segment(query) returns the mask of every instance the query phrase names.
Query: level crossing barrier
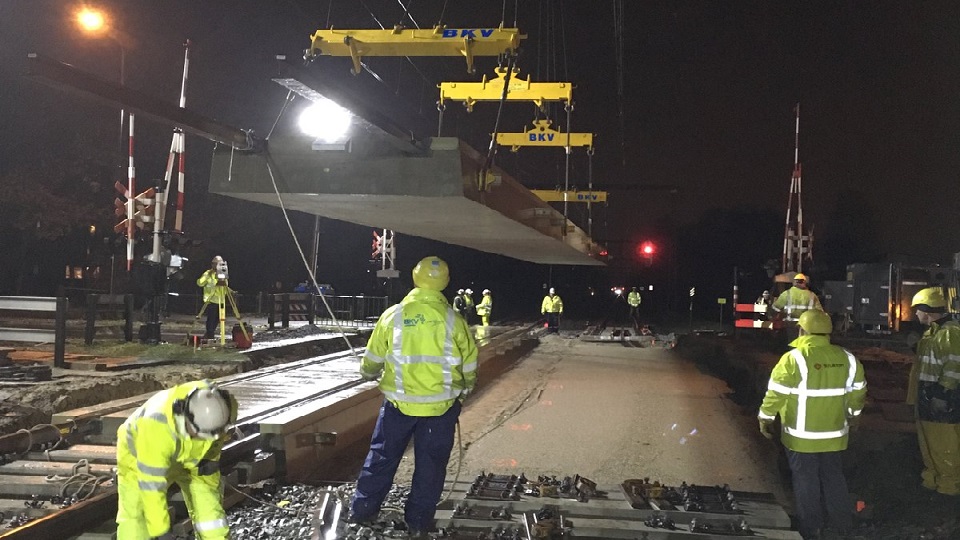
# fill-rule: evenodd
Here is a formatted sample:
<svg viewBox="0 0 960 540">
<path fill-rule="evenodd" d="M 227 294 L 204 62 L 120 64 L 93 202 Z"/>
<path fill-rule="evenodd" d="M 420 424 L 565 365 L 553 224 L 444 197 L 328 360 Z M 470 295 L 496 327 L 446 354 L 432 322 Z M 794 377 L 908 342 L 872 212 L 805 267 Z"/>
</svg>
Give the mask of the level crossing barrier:
<svg viewBox="0 0 960 540">
<path fill-rule="evenodd" d="M 309 324 L 333 324 L 334 318 L 344 326 L 355 327 L 373 327 L 380 315 L 388 307 L 388 297 L 372 296 L 325 296 L 329 308 L 319 296 L 308 293 L 283 293 L 267 295 L 269 299 L 265 302 L 269 329 L 274 329 L 278 324 L 283 328 L 288 328 L 291 321 L 305 321 Z"/>
<path fill-rule="evenodd" d="M 771 310 L 770 306 L 766 304 L 735 304 L 735 317 L 736 315 L 735 325 L 736 329 L 747 328 L 774 330 L 780 330 L 786 326 L 783 320 L 771 318 L 769 314 Z"/>
<path fill-rule="evenodd" d="M 86 296 L 84 343 L 89 346 L 93 343 L 97 328 L 118 326 L 116 322 L 109 322 L 103 321 L 98 326 L 97 322 L 102 310 L 111 311 L 113 316 L 111 321 L 122 320 L 122 327 L 125 341 L 129 342 L 133 340 L 134 298 L 134 294 L 114 295 L 103 295 L 94 293 Z"/>
<path fill-rule="evenodd" d="M 54 342 L 54 367 L 61 368 L 65 367 L 66 320 L 69 303 L 66 297 L 0 296 L 0 311 L 23 312 L 42 312 L 54 314 L 53 329 L 41 328 L 28 328 L 0 327 L 0 341 L 44 343 Z"/>
</svg>

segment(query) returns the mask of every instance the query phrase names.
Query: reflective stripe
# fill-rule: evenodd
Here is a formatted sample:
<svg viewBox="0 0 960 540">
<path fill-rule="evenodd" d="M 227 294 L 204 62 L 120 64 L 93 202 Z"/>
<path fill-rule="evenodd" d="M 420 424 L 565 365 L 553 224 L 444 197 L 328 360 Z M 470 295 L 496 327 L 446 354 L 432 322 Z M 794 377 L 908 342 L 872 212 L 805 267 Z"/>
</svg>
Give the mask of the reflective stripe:
<svg viewBox="0 0 960 540">
<path fill-rule="evenodd" d="M 802 391 L 802 393 L 798 392 L 797 423 L 797 429 L 802 429 L 806 426 L 807 404 L 808 397 L 806 392 L 808 383 L 808 369 L 804 355 L 797 349 L 791 350 L 791 355 L 797 364 L 800 375 L 800 381 L 797 389 Z"/>
<path fill-rule="evenodd" d="M 153 482 L 140 480 L 138 483 L 139 488 L 144 491 L 157 491 L 164 492 L 167 490 L 168 486 L 166 482 Z"/>
<path fill-rule="evenodd" d="M 847 389 L 851 391 L 860 390 L 866 387 L 866 383 L 864 382 L 855 382 Z"/>
<path fill-rule="evenodd" d="M 137 454 L 135 445 L 135 441 L 129 425 L 126 432 L 126 440 L 128 449 L 133 457 L 137 459 Z"/>
<path fill-rule="evenodd" d="M 784 432 L 798 438 L 814 440 L 821 440 L 842 437 L 848 433 L 848 429 L 845 425 L 843 429 L 835 431 L 817 432 L 808 431 L 784 426 L 783 428 Z"/>
<path fill-rule="evenodd" d="M 462 359 L 452 356 L 411 355 L 407 355 L 395 359 L 391 358 L 391 360 L 396 365 L 426 364 L 449 365 L 457 365 L 461 363 Z"/>
<path fill-rule="evenodd" d="M 165 467 L 156 467 L 147 465 L 139 461 L 137 463 L 138 470 L 142 473 L 153 476 L 161 477 L 165 477 L 169 469 Z"/>
<path fill-rule="evenodd" d="M 392 341 L 393 347 L 391 358 L 396 365 L 394 371 L 396 392 L 401 395 L 404 394 L 404 386 L 403 382 L 402 371 L 399 367 L 400 361 L 402 357 L 402 342 L 403 320 L 403 306 L 400 304 L 394 313 L 394 328 Z"/>
<path fill-rule="evenodd" d="M 841 396 L 845 394 L 845 390 L 840 388 L 832 389 L 811 389 L 793 388 L 782 385 L 771 380 L 768 384 L 768 390 L 772 390 L 779 393 L 791 395 L 803 395 L 811 397 L 822 397 Z"/>
<path fill-rule="evenodd" d="M 385 360 L 384 358 L 379 356 L 372 353 L 367 350 L 364 355 L 364 360 L 367 360 L 377 364 L 383 364 Z"/>
<path fill-rule="evenodd" d="M 448 388 L 441 392 L 442 393 L 426 396 L 417 396 L 396 392 L 382 391 L 387 399 L 393 401 L 399 401 L 411 403 L 436 403 L 453 399 L 459 395 Z"/>
<path fill-rule="evenodd" d="M 862 410 L 858 410 L 848 409 L 848 413 L 852 416 L 858 416 L 861 414 Z"/>
<path fill-rule="evenodd" d="M 760 411 L 758 415 L 758 418 L 766 420 L 775 420 L 776 416 L 774 415 L 767 415 Z"/>
<path fill-rule="evenodd" d="M 771 379 L 768 383 L 768 389 L 782 394 L 794 394 L 796 389 L 780 384 L 776 382 Z"/>
<path fill-rule="evenodd" d="M 167 424 L 168 420 L 167 416 L 161 412 L 154 412 L 147 414 L 143 417 L 163 424 Z"/>
<path fill-rule="evenodd" d="M 194 523 L 194 529 L 198 532 L 205 532 L 217 529 L 226 528 L 227 526 L 227 521 L 223 517 L 218 519 L 209 521 Z"/>
<path fill-rule="evenodd" d="M 923 364 L 938 366 L 942 366 L 944 364 L 943 360 L 936 357 L 931 353 L 920 356 L 920 359 Z"/>
<path fill-rule="evenodd" d="M 945 371 L 947 370 L 943 371 L 942 376 L 945 377 L 953 379 L 960 379 L 960 373 L 959 373 L 955 371 Z"/>
<path fill-rule="evenodd" d="M 477 362 L 470 362 L 472 363 L 465 364 L 461 366 L 461 369 L 463 373 L 471 373 L 476 371 L 477 367 Z"/>
<path fill-rule="evenodd" d="M 919 381 L 930 382 L 938 382 L 940 378 L 935 375 L 921 372 L 918 377 Z"/>
</svg>

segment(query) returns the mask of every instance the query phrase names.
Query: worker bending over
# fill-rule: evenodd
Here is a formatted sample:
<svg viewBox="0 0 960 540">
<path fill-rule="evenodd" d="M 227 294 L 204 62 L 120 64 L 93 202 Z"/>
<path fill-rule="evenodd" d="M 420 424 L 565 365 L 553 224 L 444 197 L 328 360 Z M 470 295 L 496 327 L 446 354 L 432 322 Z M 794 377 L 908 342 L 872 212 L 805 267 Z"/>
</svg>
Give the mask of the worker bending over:
<svg viewBox="0 0 960 540">
<path fill-rule="evenodd" d="M 121 540 L 173 539 L 166 492 L 174 481 L 180 486 L 197 538 L 201 540 L 227 540 L 229 532 L 221 496 L 219 459 L 222 447 L 227 440 L 226 430 L 229 424 L 236 421 L 237 405 L 231 394 L 207 381 L 199 381 L 182 384 L 157 393 L 136 410 L 119 428 L 117 434 L 118 489 L 117 538 Z"/>
<path fill-rule="evenodd" d="M 921 476 L 923 487 L 945 495 L 960 496 L 960 389 L 960 325 L 949 317 L 946 300 L 940 287 L 930 287 L 919 291 L 911 300 L 919 322 L 929 327 L 917 344 L 917 357 L 911 369 L 907 403 L 915 405 L 918 439 L 924 466 Z"/>
<path fill-rule="evenodd" d="M 492 315 L 492 307 L 493 303 L 492 298 L 492 292 L 488 289 L 484 289 L 482 292 L 483 297 L 480 303 L 476 307 L 476 313 L 481 317 L 482 326 L 489 326 L 490 319 Z"/>
<path fill-rule="evenodd" d="M 559 330 L 559 319 L 563 312 L 563 303 L 561 299 L 556 293 L 555 288 L 551 287 L 541 303 L 541 313 L 547 317 L 547 325 L 549 332 L 557 333 Z"/>
<path fill-rule="evenodd" d="M 830 343 L 831 319 L 824 311 L 812 310 L 802 314 L 799 320 L 800 336 L 790 344 L 795 348 L 783 355 L 772 371 L 765 396 L 758 414 L 760 430 L 764 437 L 772 439 L 771 425 L 779 413 L 781 420 L 781 438 L 791 470 L 800 533 L 805 540 L 819 539 L 823 527 L 829 526 L 842 535 L 851 529 L 853 510 L 842 468 L 841 452 L 847 448 L 849 427 L 856 424 L 865 402 L 866 388 L 863 366 L 849 351 Z M 828 519 L 823 519 L 825 507 Z"/>
<path fill-rule="evenodd" d="M 412 271 L 415 288 L 399 303 L 384 311 L 373 330 L 360 366 L 361 377 L 370 380 L 380 378 L 379 387 L 384 396 L 372 437 L 370 449 L 358 478 L 348 521 L 365 524 L 376 519 L 410 439 L 414 440 L 415 465 L 410 492 L 405 507 L 404 518 L 411 538 L 424 538 L 434 527 L 434 515 L 443 489 L 446 471 L 462 402 L 476 384 L 478 351 L 465 320 L 453 311 L 442 292 L 449 282 L 449 268 L 443 260 L 433 256 L 422 259 Z"/>
</svg>

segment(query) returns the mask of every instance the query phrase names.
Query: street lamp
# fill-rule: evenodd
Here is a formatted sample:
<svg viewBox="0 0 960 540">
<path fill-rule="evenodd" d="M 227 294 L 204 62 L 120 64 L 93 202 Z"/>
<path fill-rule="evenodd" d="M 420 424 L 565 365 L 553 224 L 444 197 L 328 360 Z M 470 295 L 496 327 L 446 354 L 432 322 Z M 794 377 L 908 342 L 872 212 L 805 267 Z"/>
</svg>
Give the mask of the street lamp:
<svg viewBox="0 0 960 540">
<path fill-rule="evenodd" d="M 118 46 L 120 55 L 119 72 L 119 84 L 121 88 L 125 85 L 125 43 L 129 42 L 112 23 L 109 15 L 106 11 L 85 5 L 75 11 L 75 22 L 78 28 L 85 34 L 93 39 L 107 38 L 111 40 Z M 130 114 L 130 151 L 128 171 L 128 192 L 132 198 L 135 193 L 132 149 L 133 139 L 133 115 Z M 124 129 L 126 113 L 124 107 L 121 105 L 119 120 L 118 142 L 121 158 L 121 171 L 123 166 L 124 146 Z M 128 209 L 128 217 L 131 223 L 131 228 L 128 228 L 128 244 L 127 249 L 128 271 L 133 255 L 132 232 L 132 210 Z M 111 253 L 110 294 L 113 294 L 115 259 L 115 254 Z"/>
</svg>

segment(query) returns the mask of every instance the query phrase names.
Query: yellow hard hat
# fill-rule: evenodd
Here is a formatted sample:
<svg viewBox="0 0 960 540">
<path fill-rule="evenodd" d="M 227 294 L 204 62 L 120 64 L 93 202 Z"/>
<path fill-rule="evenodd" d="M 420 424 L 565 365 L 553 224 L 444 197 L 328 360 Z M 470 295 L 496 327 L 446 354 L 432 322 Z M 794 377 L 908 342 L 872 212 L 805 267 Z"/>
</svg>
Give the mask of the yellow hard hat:
<svg viewBox="0 0 960 540">
<path fill-rule="evenodd" d="M 929 287 L 921 290 L 915 294 L 912 300 L 911 306 L 926 311 L 930 309 L 921 309 L 924 307 L 939 311 L 946 307 L 947 303 L 942 290 L 940 287 Z"/>
<path fill-rule="evenodd" d="M 796 281 L 807 281 L 808 279 L 806 275 L 802 273 L 798 273 L 794 276 L 793 280 Z"/>
<path fill-rule="evenodd" d="M 434 256 L 430 256 L 421 260 L 415 267 L 412 272 L 413 281 L 416 287 L 421 288 L 438 291 L 442 291 L 449 283 L 449 271 L 447 263 L 438 257 Z"/>
<path fill-rule="evenodd" d="M 811 334 L 830 334 L 833 328 L 832 321 L 829 315 L 822 311 L 814 309 L 806 311 L 799 316 L 798 325 L 807 332 Z"/>
</svg>

